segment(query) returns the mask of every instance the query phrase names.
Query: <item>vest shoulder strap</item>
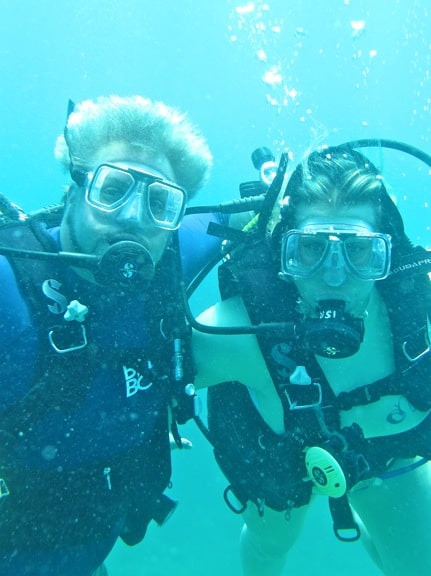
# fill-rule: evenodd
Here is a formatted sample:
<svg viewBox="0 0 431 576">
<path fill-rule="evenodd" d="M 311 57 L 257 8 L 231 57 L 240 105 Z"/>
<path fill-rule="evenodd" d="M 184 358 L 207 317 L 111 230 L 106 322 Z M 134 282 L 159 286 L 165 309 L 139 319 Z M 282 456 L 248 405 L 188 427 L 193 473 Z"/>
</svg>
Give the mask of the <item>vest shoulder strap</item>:
<svg viewBox="0 0 431 576">
<path fill-rule="evenodd" d="M 15 436 L 22 433 L 25 429 L 41 419 L 54 407 L 64 410 L 69 410 L 79 402 L 85 394 L 87 387 L 84 376 L 92 359 L 85 348 L 63 354 L 55 352 L 48 339 L 52 320 L 46 311 L 47 303 L 42 291 L 43 282 L 54 273 L 61 273 L 57 261 L 31 260 L 26 256 L 10 253 L 8 259 L 14 271 L 19 288 L 29 306 L 39 334 L 39 360 L 33 378 L 33 384 L 27 394 L 3 413 L 1 427 Z M 56 251 L 55 242 L 40 222 L 29 219 L 22 222 L 12 222 L 2 225 L 0 229 L 0 248 L 12 247 L 25 250 Z M 81 338 L 80 327 L 69 322 L 70 338 Z M 73 373 L 74 385 L 70 385 L 67 375 Z M 76 382 L 80 382 L 81 386 L 76 386 Z"/>
</svg>

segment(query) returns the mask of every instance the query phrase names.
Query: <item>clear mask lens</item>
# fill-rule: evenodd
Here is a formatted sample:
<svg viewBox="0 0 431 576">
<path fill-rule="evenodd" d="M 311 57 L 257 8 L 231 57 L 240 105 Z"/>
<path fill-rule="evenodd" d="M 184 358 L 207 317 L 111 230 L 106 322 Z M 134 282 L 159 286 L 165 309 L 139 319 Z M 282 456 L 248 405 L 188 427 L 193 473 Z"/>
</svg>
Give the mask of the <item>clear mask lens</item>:
<svg viewBox="0 0 431 576">
<path fill-rule="evenodd" d="M 107 211 L 112 211 L 119 207 L 123 206 L 127 201 L 135 184 L 135 179 L 130 173 L 120 170 L 114 169 L 105 165 L 101 165 L 97 170 L 90 184 L 88 191 L 88 199 L 90 204 L 94 206 L 99 207 Z"/>
<path fill-rule="evenodd" d="M 351 270 L 355 270 L 359 277 L 365 278 L 369 275 L 376 279 L 385 277 L 388 273 L 387 266 L 389 251 L 389 247 L 383 236 L 376 236 L 369 237 L 361 236 L 350 236 L 345 239 L 343 243 L 343 249 L 344 256 Z"/>
<path fill-rule="evenodd" d="M 177 227 L 178 219 L 183 216 L 185 200 L 184 193 L 181 189 L 178 189 L 161 182 L 156 182 L 149 185 L 147 191 L 148 207 L 148 211 L 154 221 L 158 223 L 162 227 L 173 228 Z"/>
</svg>

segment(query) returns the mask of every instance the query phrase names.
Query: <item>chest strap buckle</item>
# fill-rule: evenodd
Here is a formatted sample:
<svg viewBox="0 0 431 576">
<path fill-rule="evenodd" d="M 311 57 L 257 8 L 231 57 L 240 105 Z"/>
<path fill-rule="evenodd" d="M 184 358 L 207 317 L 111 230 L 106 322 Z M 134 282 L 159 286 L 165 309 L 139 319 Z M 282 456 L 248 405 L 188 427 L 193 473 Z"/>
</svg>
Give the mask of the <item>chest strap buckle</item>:
<svg viewBox="0 0 431 576">
<path fill-rule="evenodd" d="M 313 382 L 306 370 L 305 366 L 297 366 L 291 375 L 289 381 L 291 382 L 285 388 L 284 392 L 288 402 L 290 410 L 312 409 L 321 406 L 322 402 L 322 389 L 319 382 Z M 292 398 L 292 392 L 295 391 L 296 400 Z"/>
<path fill-rule="evenodd" d="M 83 349 L 88 344 L 85 327 L 82 324 L 76 327 L 81 329 L 79 334 L 79 330 L 71 330 L 72 326 L 63 327 L 59 326 L 49 331 L 48 335 L 49 341 L 52 347 L 57 353 L 63 354 Z"/>
</svg>

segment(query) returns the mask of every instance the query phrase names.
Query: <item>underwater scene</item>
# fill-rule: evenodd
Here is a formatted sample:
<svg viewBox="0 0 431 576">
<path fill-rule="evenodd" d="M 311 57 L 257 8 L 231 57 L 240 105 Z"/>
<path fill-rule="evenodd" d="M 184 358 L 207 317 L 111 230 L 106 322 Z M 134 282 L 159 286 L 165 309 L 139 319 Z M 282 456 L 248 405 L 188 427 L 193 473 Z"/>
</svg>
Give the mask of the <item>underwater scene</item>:
<svg viewBox="0 0 431 576">
<path fill-rule="evenodd" d="M 378 145 L 363 150 L 381 171 L 404 220 L 406 231 L 412 242 L 431 249 L 431 106 L 431 7 L 427 0 L 264 0 L 73 0 L 0 0 L 0 153 L 2 161 L 0 192 L 28 212 L 60 201 L 67 179 L 53 156 L 54 142 L 65 126 L 69 98 L 76 102 L 104 95 L 139 95 L 162 101 L 185 112 L 206 137 L 215 160 L 209 181 L 191 203 L 199 205 L 226 202 L 240 198 L 239 185 L 259 178 L 250 158 L 255 149 L 267 146 L 278 163 L 282 153 L 288 151 L 288 175 L 310 150 L 323 145 L 333 146 L 354 140 L 383 139 L 412 146 L 416 155 Z M 167 493 L 180 504 L 163 527 L 152 522 L 143 541 L 131 548 L 119 540 L 105 562 L 109 576 L 237 576 L 241 574 L 239 547 L 242 519 L 228 508 L 222 495 L 228 483 L 216 463 L 210 446 L 193 421 L 181 427 L 181 435 L 193 443 L 192 449 L 172 451 L 172 484 Z M 301 534 L 289 555 L 283 575 L 377 576 L 382 573 L 373 563 L 360 542 L 340 542 L 334 535 L 327 497 L 316 497 Z M 216 302 L 218 295 L 216 275 L 211 273 L 193 296 L 193 312 L 198 313 Z"/>
</svg>

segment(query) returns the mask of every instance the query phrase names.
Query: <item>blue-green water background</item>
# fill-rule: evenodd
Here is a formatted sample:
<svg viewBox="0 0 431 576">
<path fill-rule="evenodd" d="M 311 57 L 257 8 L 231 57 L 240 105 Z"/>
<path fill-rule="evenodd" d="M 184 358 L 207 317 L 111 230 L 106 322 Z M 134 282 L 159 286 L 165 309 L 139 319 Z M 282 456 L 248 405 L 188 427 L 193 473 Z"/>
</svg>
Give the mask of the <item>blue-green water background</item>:
<svg viewBox="0 0 431 576">
<path fill-rule="evenodd" d="M 380 137 L 402 140 L 430 152 L 431 58 L 431 26 L 427 0 L 275 0 L 251 4 L 228 0 L 39 0 L 0 0 L 0 190 L 28 210 L 59 200 L 64 177 L 53 158 L 53 143 L 65 120 L 67 99 L 79 100 L 103 94 L 142 94 L 185 110 L 207 136 L 215 158 L 212 179 L 199 200 L 226 200 L 236 196 L 239 182 L 256 177 L 249 158 L 253 149 L 266 144 L 278 155 L 287 146 L 297 161 L 314 142 L 336 144 L 353 138 Z M 165 528 L 151 527 L 144 542 L 131 550 L 119 543 L 108 560 L 111 576 L 219 575 L 232 576 L 240 573 L 237 549 L 240 520 L 227 510 L 221 497 L 225 482 L 212 460 L 210 451 L 192 425 L 183 431 L 195 443 L 192 451 L 174 454 L 173 497 L 180 499 L 180 506 Z M 323 498 L 312 512 L 302 537 L 290 557 L 287 574 L 378 574 L 358 544 L 339 544 L 332 535 L 330 518 Z M 412 240 L 431 246 L 430 219 L 430 168 L 397 152 L 373 153 L 372 158 L 381 166 L 397 198 Z M 197 306 L 207 305 L 213 296 L 213 289 L 202 290 Z"/>
</svg>

